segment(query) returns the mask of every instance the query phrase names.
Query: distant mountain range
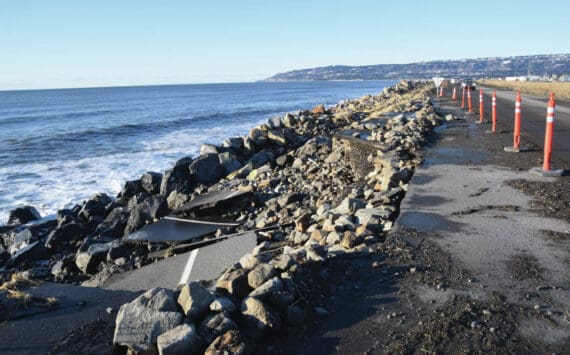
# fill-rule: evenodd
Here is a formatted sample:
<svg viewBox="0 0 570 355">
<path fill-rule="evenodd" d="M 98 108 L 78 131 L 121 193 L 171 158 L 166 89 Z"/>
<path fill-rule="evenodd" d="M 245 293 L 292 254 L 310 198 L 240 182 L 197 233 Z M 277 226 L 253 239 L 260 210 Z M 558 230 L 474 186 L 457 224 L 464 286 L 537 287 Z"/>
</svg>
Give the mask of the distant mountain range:
<svg viewBox="0 0 570 355">
<path fill-rule="evenodd" d="M 529 75 L 546 76 L 566 74 L 570 74 L 570 53 L 565 54 L 541 55 L 451 60 L 442 60 L 404 64 L 384 64 L 361 66 L 345 66 L 341 65 L 295 70 L 277 74 L 264 81 L 310 81 L 333 80 L 369 80 L 427 78 L 431 78 L 435 76 L 452 77 L 500 77 Z"/>
</svg>

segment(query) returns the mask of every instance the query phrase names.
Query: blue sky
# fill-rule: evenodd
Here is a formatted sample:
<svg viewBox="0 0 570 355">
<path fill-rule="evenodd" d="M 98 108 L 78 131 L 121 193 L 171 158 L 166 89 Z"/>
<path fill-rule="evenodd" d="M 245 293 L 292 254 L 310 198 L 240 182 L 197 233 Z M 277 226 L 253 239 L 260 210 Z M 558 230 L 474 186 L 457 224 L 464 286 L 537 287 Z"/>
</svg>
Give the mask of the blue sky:
<svg viewBox="0 0 570 355">
<path fill-rule="evenodd" d="M 269 0 L 261 1 L 141 0 L 53 1 L 0 0 L 0 89 L 105 86 L 207 82 L 229 82 L 259 80 L 281 71 L 337 64 L 358 65 L 513 55 L 564 53 L 570 52 L 570 20 L 570 2 L 460 0 L 448 1 L 373 1 Z"/>
</svg>

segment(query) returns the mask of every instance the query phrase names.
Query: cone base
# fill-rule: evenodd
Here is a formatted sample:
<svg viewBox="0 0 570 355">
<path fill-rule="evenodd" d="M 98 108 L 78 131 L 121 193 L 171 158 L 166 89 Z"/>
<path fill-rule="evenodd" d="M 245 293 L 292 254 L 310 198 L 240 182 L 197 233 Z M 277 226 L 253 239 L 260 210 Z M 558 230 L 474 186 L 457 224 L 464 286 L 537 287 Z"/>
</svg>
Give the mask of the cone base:
<svg viewBox="0 0 570 355">
<path fill-rule="evenodd" d="M 541 168 L 543 167 L 535 167 L 530 169 L 530 173 L 536 175 L 544 177 L 559 177 L 563 175 L 565 170 L 561 169 L 553 169 L 546 171 Z"/>
<path fill-rule="evenodd" d="M 519 153 L 528 152 L 532 151 L 532 149 L 527 147 L 521 147 L 517 148 L 511 147 L 504 147 L 504 151 L 514 153 Z"/>
</svg>

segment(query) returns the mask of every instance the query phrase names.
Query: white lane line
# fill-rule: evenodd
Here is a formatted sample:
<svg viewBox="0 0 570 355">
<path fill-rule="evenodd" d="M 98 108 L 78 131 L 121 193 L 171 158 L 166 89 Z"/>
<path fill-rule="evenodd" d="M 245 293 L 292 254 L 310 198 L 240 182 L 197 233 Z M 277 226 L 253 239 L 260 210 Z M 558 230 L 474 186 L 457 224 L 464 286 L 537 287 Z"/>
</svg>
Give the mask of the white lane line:
<svg viewBox="0 0 570 355">
<path fill-rule="evenodd" d="M 190 254 L 187 262 L 181 277 L 179 284 L 186 284 L 188 280 L 195 262 L 196 257 L 198 253 L 199 249 L 194 249 Z"/>
</svg>

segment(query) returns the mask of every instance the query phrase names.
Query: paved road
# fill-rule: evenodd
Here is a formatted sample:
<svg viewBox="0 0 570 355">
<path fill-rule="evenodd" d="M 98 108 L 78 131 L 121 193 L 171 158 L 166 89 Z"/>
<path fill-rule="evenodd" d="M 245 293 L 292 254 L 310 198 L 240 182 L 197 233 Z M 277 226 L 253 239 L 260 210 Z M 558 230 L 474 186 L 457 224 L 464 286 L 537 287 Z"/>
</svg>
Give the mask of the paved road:
<svg viewBox="0 0 570 355">
<path fill-rule="evenodd" d="M 193 281 L 214 279 L 218 277 L 222 270 L 234 264 L 244 255 L 252 251 L 256 244 L 256 234 L 253 232 L 231 238 L 227 240 L 166 259 L 126 273 L 118 274 L 112 277 L 103 287 L 110 290 L 131 291 L 147 290 L 157 287 L 162 287 L 174 289 L 179 285 Z"/>
<path fill-rule="evenodd" d="M 522 94 L 522 120 L 521 145 L 523 146 L 529 142 L 541 148 L 543 147 L 546 122 L 546 111 L 548 99 L 540 99 L 526 94 Z M 566 102 L 557 102 L 555 127 L 554 132 L 553 163 L 559 160 L 563 167 L 568 168 L 570 164 L 570 104 Z M 497 90 L 497 119 L 499 123 L 499 128 L 512 134 L 512 130 L 514 118 L 514 109 L 516 93 L 512 91 L 501 90 Z M 485 118 L 488 123 L 491 119 L 491 102 L 492 88 L 484 87 L 480 87 L 484 92 L 484 108 Z M 479 119 L 479 95 L 478 90 L 472 93 L 473 107 L 473 115 L 475 119 Z M 458 96 L 462 92 L 458 90 Z"/>
</svg>

